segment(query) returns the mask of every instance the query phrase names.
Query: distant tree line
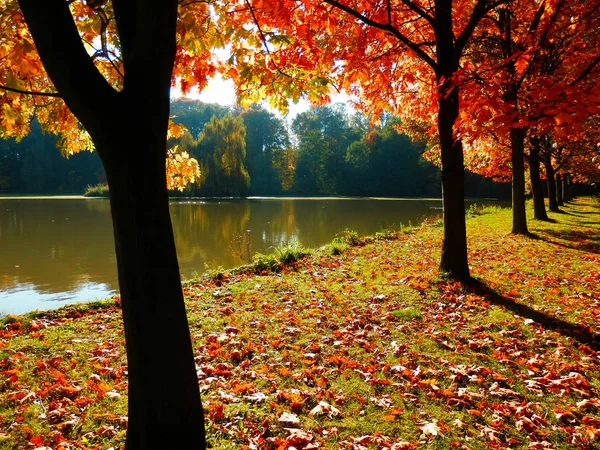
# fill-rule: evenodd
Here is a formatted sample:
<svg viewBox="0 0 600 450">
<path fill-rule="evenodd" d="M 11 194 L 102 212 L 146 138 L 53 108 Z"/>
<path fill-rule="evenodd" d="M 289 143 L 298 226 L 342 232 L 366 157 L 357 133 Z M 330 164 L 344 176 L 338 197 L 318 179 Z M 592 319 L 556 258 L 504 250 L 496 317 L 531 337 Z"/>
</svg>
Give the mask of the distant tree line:
<svg viewBox="0 0 600 450">
<path fill-rule="evenodd" d="M 105 182 L 105 177 L 101 162 L 96 152 L 82 152 L 66 157 L 62 155 L 56 144 L 58 138 L 54 135 L 42 133 L 38 122 L 34 120 L 31 125 L 31 132 L 19 142 L 12 139 L 4 140 L 0 139 L 0 193 L 39 194 L 81 194 L 87 186 Z"/>
<path fill-rule="evenodd" d="M 425 146 L 396 131 L 397 119 L 390 116 L 382 117 L 380 126 L 371 127 L 368 118 L 358 113 L 349 113 L 342 104 L 314 107 L 296 116 L 290 126 L 274 114 L 256 104 L 246 109 L 225 107 L 187 99 L 179 99 L 172 103 L 171 111 L 175 121 L 186 126 L 188 131 L 182 139 L 173 142 L 200 162 L 201 178 L 180 195 L 199 196 L 291 195 L 305 196 L 310 195 L 377 196 L 439 196 L 441 188 L 439 170 L 421 157 Z M 467 174 L 467 196 L 510 198 L 509 185 L 494 182 L 481 176 Z"/>
<path fill-rule="evenodd" d="M 199 160 L 201 178 L 183 192 L 172 195 L 199 196 L 294 195 L 303 196 L 338 195 L 351 196 L 386 196 L 390 197 L 421 196 L 438 197 L 441 189 L 438 168 L 421 157 L 425 147 L 396 131 L 397 119 L 390 116 L 382 117 L 379 126 L 371 127 L 367 118 L 357 113 L 349 113 L 342 104 L 315 107 L 296 116 L 290 126 L 274 114 L 257 104 L 245 109 L 233 108 L 186 99 L 172 101 L 171 113 L 175 122 L 185 125 L 187 131 L 183 137 L 169 143 Z M 105 177 L 100 160 L 95 152 L 82 152 L 65 158 L 56 147 L 56 137 L 42 133 L 39 125 L 34 120 L 31 132 L 22 141 L 0 140 L 0 193 L 47 194 L 73 194 L 83 192 L 87 186 L 105 182 Z M 467 196 L 509 198 L 509 186 L 477 175 L 467 174 L 466 182 Z"/>
</svg>

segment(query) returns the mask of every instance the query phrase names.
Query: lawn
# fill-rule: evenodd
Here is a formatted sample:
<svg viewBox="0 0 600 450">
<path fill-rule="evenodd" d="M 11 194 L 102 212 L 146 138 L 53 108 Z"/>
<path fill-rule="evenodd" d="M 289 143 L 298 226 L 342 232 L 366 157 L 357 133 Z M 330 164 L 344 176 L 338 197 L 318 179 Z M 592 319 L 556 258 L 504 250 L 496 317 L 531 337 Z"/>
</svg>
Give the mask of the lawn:
<svg viewBox="0 0 600 450">
<path fill-rule="evenodd" d="M 437 271 L 442 230 L 439 221 L 401 230 L 386 230 L 370 238 L 357 238 L 352 232 L 338 238 L 333 244 L 285 266 L 278 272 L 230 271 L 183 283 L 209 439 L 212 449 L 496 449 L 600 449 L 600 203 L 594 198 L 580 198 L 565 206 L 562 213 L 551 214 L 552 222 L 529 221 L 531 236 L 510 236 L 511 211 L 497 208 L 471 208 L 468 219 L 469 257 L 474 282 L 469 287 L 440 278 Z M 0 448 L 121 448 L 127 424 L 127 367 L 118 299 L 21 317 L 6 317 L 0 329 Z"/>
</svg>

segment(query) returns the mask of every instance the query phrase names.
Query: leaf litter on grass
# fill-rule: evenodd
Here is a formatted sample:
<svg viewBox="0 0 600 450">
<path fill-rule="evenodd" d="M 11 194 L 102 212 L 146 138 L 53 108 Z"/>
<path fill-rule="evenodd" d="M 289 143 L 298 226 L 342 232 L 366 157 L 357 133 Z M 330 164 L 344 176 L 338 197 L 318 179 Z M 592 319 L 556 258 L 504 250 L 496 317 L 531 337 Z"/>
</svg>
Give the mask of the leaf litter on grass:
<svg viewBox="0 0 600 450">
<path fill-rule="evenodd" d="M 436 276 L 441 229 L 427 226 L 396 233 L 392 239 L 361 239 L 339 256 L 313 255 L 284 267 L 279 274 L 226 273 L 218 279 L 200 279 L 184 285 L 197 369 L 206 414 L 208 439 L 214 449 L 415 449 L 419 448 L 510 449 L 593 449 L 600 444 L 600 356 L 597 343 L 600 290 L 598 240 L 600 225 L 578 223 L 600 213 L 598 204 L 583 198 L 566 209 L 577 214 L 556 215 L 556 223 L 532 222 L 535 238 L 508 235 L 510 210 L 498 210 L 468 219 L 471 270 L 480 283 L 469 287 Z M 32 319 L 7 321 L 0 334 L 0 448 L 118 448 L 123 445 L 126 426 L 126 360 L 117 304 L 99 310 L 63 311 Z M 571 230 L 581 231 L 573 242 Z"/>
</svg>

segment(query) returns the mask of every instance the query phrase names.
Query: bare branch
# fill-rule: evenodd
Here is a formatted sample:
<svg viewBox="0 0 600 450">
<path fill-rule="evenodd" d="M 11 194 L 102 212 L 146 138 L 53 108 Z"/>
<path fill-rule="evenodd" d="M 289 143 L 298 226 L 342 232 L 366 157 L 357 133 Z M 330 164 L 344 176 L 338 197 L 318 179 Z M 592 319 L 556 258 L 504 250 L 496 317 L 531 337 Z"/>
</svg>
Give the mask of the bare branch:
<svg viewBox="0 0 600 450">
<path fill-rule="evenodd" d="M 12 88 L 4 85 L 0 85 L 0 89 L 8 91 L 26 95 L 43 96 L 48 97 L 52 97 L 61 98 L 60 94 L 56 92 L 49 92 L 31 91 L 23 90 L 16 88 Z"/>
</svg>

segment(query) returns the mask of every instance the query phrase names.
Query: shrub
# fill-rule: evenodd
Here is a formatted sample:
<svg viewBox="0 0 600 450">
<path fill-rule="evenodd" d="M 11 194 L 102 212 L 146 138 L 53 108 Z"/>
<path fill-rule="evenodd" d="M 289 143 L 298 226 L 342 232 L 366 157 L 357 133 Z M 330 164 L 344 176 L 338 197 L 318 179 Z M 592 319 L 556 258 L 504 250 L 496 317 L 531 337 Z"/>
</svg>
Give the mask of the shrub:
<svg viewBox="0 0 600 450">
<path fill-rule="evenodd" d="M 354 246 L 359 244 L 360 240 L 358 232 L 345 228 L 341 234 L 337 234 L 332 241 L 332 244 L 345 244 L 349 246 Z"/>
<path fill-rule="evenodd" d="M 107 184 L 98 184 L 94 186 L 89 186 L 85 189 L 84 196 L 89 197 L 108 197 L 109 195 L 109 189 Z"/>
</svg>

